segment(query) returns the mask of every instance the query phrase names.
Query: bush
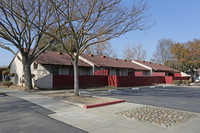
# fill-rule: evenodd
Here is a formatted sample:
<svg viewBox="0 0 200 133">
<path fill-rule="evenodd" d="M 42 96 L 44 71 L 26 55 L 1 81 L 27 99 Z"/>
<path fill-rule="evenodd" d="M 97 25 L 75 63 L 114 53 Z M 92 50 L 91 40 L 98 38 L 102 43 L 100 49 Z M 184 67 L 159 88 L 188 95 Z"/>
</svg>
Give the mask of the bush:
<svg viewBox="0 0 200 133">
<path fill-rule="evenodd" d="M 33 79 L 35 76 L 35 74 L 31 74 L 32 76 Z"/>
<path fill-rule="evenodd" d="M 3 70 L 2 73 L 3 76 L 8 75 L 10 72 L 10 70 Z"/>
<path fill-rule="evenodd" d="M 5 67 L 0 67 L 0 76 L 4 70 L 9 70 L 9 68 Z"/>
<path fill-rule="evenodd" d="M 174 84 L 178 86 L 181 84 L 181 80 L 173 80 L 173 84 Z"/>
<path fill-rule="evenodd" d="M 2 81 L 2 85 L 9 87 L 8 88 L 12 85 L 13 85 L 13 82 L 8 81 L 4 81 L 3 83 Z"/>
<path fill-rule="evenodd" d="M 9 73 L 8 76 L 13 77 L 15 76 L 15 73 Z"/>
<path fill-rule="evenodd" d="M 190 81 L 188 80 L 182 80 L 182 84 L 185 85 L 189 85 L 190 83 Z"/>
</svg>

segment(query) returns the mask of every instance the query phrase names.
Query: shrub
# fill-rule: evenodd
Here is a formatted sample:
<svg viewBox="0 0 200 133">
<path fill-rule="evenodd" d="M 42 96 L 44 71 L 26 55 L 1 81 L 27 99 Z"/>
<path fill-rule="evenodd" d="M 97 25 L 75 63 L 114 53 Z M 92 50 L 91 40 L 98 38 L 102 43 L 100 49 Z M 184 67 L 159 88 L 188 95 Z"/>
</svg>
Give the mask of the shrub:
<svg viewBox="0 0 200 133">
<path fill-rule="evenodd" d="M 174 84 L 178 86 L 181 84 L 181 80 L 173 80 L 173 84 Z"/>
<path fill-rule="evenodd" d="M 9 88 L 12 84 L 13 86 L 13 82 L 7 81 L 5 81 L 1 83 L 3 84 L 3 85 L 8 87 Z"/>
<path fill-rule="evenodd" d="M 188 80 L 182 80 L 182 84 L 187 85 L 191 84 L 190 83 L 190 81 Z"/>
<path fill-rule="evenodd" d="M 2 73 L 3 76 L 8 75 L 10 72 L 10 70 L 3 70 Z"/>
<path fill-rule="evenodd" d="M 4 70 L 9 70 L 9 68 L 5 67 L 0 67 L 0 76 Z"/>
<path fill-rule="evenodd" d="M 13 77 L 15 76 L 15 73 L 9 73 L 8 76 Z"/>
<path fill-rule="evenodd" d="M 35 76 L 35 74 L 32 74 L 32 78 L 36 77 Z"/>
</svg>

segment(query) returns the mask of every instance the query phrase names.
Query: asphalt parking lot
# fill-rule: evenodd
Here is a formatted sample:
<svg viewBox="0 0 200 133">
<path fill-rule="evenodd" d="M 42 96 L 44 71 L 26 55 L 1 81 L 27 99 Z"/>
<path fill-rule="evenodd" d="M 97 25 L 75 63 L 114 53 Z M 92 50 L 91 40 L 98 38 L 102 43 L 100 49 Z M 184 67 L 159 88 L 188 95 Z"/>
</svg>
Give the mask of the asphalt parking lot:
<svg viewBox="0 0 200 133">
<path fill-rule="evenodd" d="M 73 133 L 86 133 L 86 132 L 82 130 L 53 119 L 48 116 L 49 115 L 55 113 L 42 107 L 29 102 L 22 99 L 11 96 L 9 96 L 3 93 L 0 93 L 0 133 L 62 133 L 66 132 Z"/>
<path fill-rule="evenodd" d="M 192 112 L 200 113 L 200 87 L 184 87 L 162 86 L 156 87 L 146 87 L 138 88 L 140 87 L 130 88 L 126 88 L 113 90 L 106 92 L 95 93 L 95 95 L 123 99 L 129 102 L 141 104 L 150 105 L 168 108 L 182 110 Z"/>
</svg>

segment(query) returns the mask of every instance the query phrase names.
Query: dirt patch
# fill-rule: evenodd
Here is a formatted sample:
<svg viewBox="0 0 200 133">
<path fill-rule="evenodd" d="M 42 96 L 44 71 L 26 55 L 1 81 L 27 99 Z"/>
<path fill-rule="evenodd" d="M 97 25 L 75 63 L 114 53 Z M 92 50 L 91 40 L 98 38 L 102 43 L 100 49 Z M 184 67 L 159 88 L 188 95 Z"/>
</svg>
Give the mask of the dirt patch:
<svg viewBox="0 0 200 133">
<path fill-rule="evenodd" d="M 0 88 L 6 88 L 14 90 L 19 90 L 24 91 L 25 90 L 23 86 L 12 85 L 9 87 L 1 85 L 0 84 Z"/>
<path fill-rule="evenodd" d="M 24 86 L 14 85 L 9 86 L 11 87 L 4 86 L 1 84 L 0 83 L 0 88 L 5 88 L 6 90 L 6 88 L 14 90 L 26 91 L 28 90 L 25 90 Z M 34 89 L 33 87 L 33 90 L 37 90 L 39 89 L 35 87 Z"/>
<path fill-rule="evenodd" d="M 74 94 L 73 93 L 69 93 L 55 94 L 57 93 L 53 94 L 52 93 L 50 94 L 41 94 L 44 95 L 60 99 L 65 100 L 72 102 L 83 104 L 87 105 L 91 104 L 95 104 L 114 101 L 117 99 L 109 98 L 102 97 L 90 96 L 86 95 L 74 96 Z"/>
</svg>

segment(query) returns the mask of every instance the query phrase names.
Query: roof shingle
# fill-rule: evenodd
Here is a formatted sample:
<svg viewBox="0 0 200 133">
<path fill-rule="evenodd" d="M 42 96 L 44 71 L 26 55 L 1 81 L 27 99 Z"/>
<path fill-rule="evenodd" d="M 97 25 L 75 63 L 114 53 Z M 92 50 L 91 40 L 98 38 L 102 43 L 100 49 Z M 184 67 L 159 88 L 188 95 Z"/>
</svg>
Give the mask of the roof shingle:
<svg viewBox="0 0 200 133">
<path fill-rule="evenodd" d="M 45 52 L 41 54 L 36 58 L 35 62 L 39 64 L 54 65 L 72 66 L 73 65 L 70 59 L 70 56 L 66 53 L 60 53 L 59 55 L 59 52 L 47 51 L 45 51 Z M 81 60 L 79 60 L 78 65 L 78 66 L 87 67 L 91 67 L 90 65 L 86 63 Z"/>
<path fill-rule="evenodd" d="M 161 64 L 152 63 L 152 62 L 143 61 L 133 60 L 135 61 L 142 64 L 147 66 L 151 68 L 156 71 L 160 71 L 173 72 L 179 72 L 179 71 L 166 66 Z"/>
<path fill-rule="evenodd" d="M 134 63 L 133 63 L 129 60 L 116 59 L 105 56 L 94 55 L 90 55 L 84 54 L 80 56 L 82 57 L 96 65 L 96 66 L 101 67 L 105 67 L 120 68 L 134 69 L 137 70 L 149 71 L 149 69 L 145 68 Z"/>
</svg>

